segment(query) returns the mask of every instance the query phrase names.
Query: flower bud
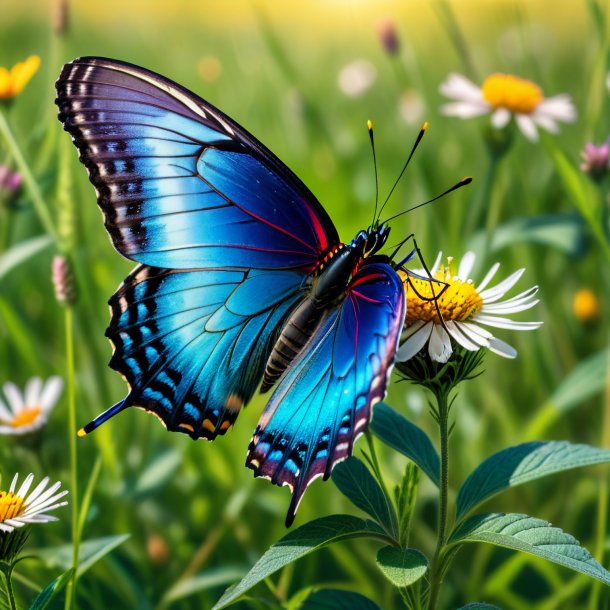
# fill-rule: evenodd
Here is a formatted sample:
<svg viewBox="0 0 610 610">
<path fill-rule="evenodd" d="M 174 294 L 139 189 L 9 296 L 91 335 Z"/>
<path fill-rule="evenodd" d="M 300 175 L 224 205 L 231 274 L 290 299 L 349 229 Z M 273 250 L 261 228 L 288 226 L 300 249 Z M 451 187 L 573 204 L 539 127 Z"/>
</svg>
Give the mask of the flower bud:
<svg viewBox="0 0 610 610">
<path fill-rule="evenodd" d="M 65 305 L 71 305 L 76 301 L 76 296 L 74 278 L 69 260 L 65 255 L 59 254 L 54 256 L 52 263 L 52 279 L 55 291 L 56 298 L 59 303 Z"/>
</svg>

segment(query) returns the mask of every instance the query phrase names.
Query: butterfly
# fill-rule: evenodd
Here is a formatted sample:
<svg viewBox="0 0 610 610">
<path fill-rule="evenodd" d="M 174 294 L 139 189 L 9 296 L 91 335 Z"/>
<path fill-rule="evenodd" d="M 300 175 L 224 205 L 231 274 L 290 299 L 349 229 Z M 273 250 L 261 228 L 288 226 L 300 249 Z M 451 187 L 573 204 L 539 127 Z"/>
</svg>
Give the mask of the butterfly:
<svg viewBox="0 0 610 610">
<path fill-rule="evenodd" d="M 85 56 L 65 65 L 56 84 L 60 122 L 71 136 L 94 186 L 112 244 L 121 255 L 139 263 L 110 299 L 111 319 L 106 334 L 115 348 L 109 365 L 129 382 L 129 394 L 78 432 L 83 436 L 128 407 L 137 406 L 155 414 L 169 430 L 211 440 L 226 433 L 255 392 L 273 390 L 249 445 L 246 464 L 258 476 L 290 488 L 292 496 L 285 524 L 290 525 L 306 488 L 316 477 L 328 478 L 335 464 L 351 455 L 356 439 L 367 429 L 374 404 L 384 398 L 405 314 L 404 284 L 391 257 L 379 253 L 389 236 L 389 226 L 378 221 L 343 244 L 328 214 L 307 187 L 270 150 L 218 109 L 181 86 L 149 70 L 116 60 Z"/>
</svg>

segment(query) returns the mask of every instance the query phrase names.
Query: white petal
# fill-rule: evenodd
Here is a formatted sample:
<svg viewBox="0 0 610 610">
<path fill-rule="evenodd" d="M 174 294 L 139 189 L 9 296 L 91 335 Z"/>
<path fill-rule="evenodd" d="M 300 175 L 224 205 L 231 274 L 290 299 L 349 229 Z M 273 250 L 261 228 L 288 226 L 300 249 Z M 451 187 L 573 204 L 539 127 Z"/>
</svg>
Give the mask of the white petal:
<svg viewBox="0 0 610 610">
<path fill-rule="evenodd" d="M 458 325 L 452 320 L 448 320 L 446 323 L 447 328 L 452 338 L 460 345 L 466 349 L 470 351 L 477 351 L 480 346 L 472 341 L 463 333 L 461 331 Z"/>
<path fill-rule="evenodd" d="M 26 478 L 19 489 L 19 491 L 15 494 L 18 496 L 24 499 L 26 495 L 29 490 L 34 479 L 34 476 L 31 472 Z"/>
<path fill-rule="evenodd" d="M 527 290 L 522 292 L 507 300 L 501 302 L 500 304 L 510 304 L 514 303 L 518 301 L 530 299 L 534 297 L 537 293 L 539 288 L 538 286 L 533 286 Z"/>
<path fill-rule="evenodd" d="M 32 504 L 44 490 L 49 481 L 49 477 L 45 477 L 36 487 L 30 494 L 28 498 L 27 497 L 27 502 L 28 506 Z"/>
<path fill-rule="evenodd" d="M 480 295 L 481 291 L 483 291 L 488 284 L 495 275 L 500 266 L 500 263 L 495 263 L 479 285 L 476 288 Z"/>
<path fill-rule="evenodd" d="M 422 320 L 416 320 L 414 323 L 407 327 L 407 328 L 402 334 L 400 339 L 400 343 L 401 343 L 417 332 L 426 322 Z"/>
<path fill-rule="evenodd" d="M 39 515 L 42 516 L 47 517 L 47 515 L 42 515 L 42 511 L 50 511 L 55 509 L 59 507 L 65 506 L 69 503 L 66 501 L 58 503 L 48 503 L 43 507 L 38 508 L 34 513 L 31 511 L 27 511 L 25 514 L 26 517 L 31 518 Z"/>
<path fill-rule="evenodd" d="M 42 388 L 42 379 L 39 377 L 33 377 L 27 381 L 24 391 L 24 405 L 28 407 L 39 406 L 40 393 Z"/>
<path fill-rule="evenodd" d="M 10 382 L 6 382 L 3 387 L 4 392 L 8 402 L 10 408 L 15 415 L 22 411 L 24 405 L 23 396 L 20 390 L 14 383 Z"/>
<path fill-rule="evenodd" d="M 15 492 L 16 485 L 18 480 L 18 473 L 16 473 L 13 478 L 9 489 L 9 493 L 11 492 Z"/>
<path fill-rule="evenodd" d="M 52 376 L 46 382 L 40 398 L 40 405 L 43 409 L 46 412 L 53 408 L 57 401 L 63 389 L 63 379 L 58 376 Z"/>
<path fill-rule="evenodd" d="M 499 299 L 515 285 L 526 269 L 522 268 L 513 273 L 507 278 L 495 286 L 484 291 L 478 290 L 479 296 L 483 299 L 484 303 L 491 303 Z"/>
<path fill-rule="evenodd" d="M 1 399 L 0 400 L 0 421 L 8 422 L 12 421 L 13 417 L 13 414 L 9 410 Z"/>
<path fill-rule="evenodd" d="M 530 296 L 521 302 L 507 303 L 502 302 L 485 306 L 481 309 L 481 313 L 486 314 L 490 313 L 495 315 L 500 314 L 512 314 L 528 310 L 539 303 L 539 299 L 530 300 Z"/>
<path fill-rule="evenodd" d="M 57 502 L 61 498 L 65 496 L 68 492 L 68 490 L 64 490 L 43 502 L 38 501 L 35 505 L 29 505 L 25 513 L 29 515 L 36 513 L 40 513 L 46 510 L 50 510 L 49 507 Z"/>
<path fill-rule="evenodd" d="M 57 482 L 39 496 L 37 500 L 28 505 L 31 508 L 39 506 L 49 499 L 61 485 L 61 482 Z"/>
<path fill-rule="evenodd" d="M 501 129 L 505 127 L 509 123 L 512 116 L 511 112 L 505 108 L 497 108 L 493 113 L 491 117 L 491 122 L 493 127 L 497 129 Z"/>
<path fill-rule="evenodd" d="M 441 324 L 434 324 L 433 329 L 430 335 L 430 339 L 428 345 L 428 352 L 431 359 L 440 363 L 446 363 L 451 355 L 452 353 L 452 349 L 450 337 Z"/>
<path fill-rule="evenodd" d="M 0 531 L 3 531 L 9 533 L 13 531 L 14 531 L 14 527 L 9 526 L 4 523 L 0 523 Z"/>
<path fill-rule="evenodd" d="M 477 314 L 471 319 L 475 322 L 489 326 L 500 328 L 518 330 L 533 330 L 539 328 L 542 324 L 542 322 L 520 322 L 505 318 L 493 316 L 488 316 Z"/>
<path fill-rule="evenodd" d="M 485 102 L 468 102 L 464 101 L 462 102 L 454 102 L 442 105 L 440 111 L 442 115 L 466 119 L 481 116 L 488 113 L 490 108 Z"/>
<path fill-rule="evenodd" d="M 396 360 L 399 362 L 407 361 L 413 357 L 423 348 L 431 333 L 434 326 L 433 322 L 429 322 L 409 337 L 399 348 L 396 353 Z"/>
<path fill-rule="evenodd" d="M 527 115 L 521 114 L 516 114 L 515 116 L 517 124 L 520 130 L 526 138 L 532 142 L 538 142 L 538 133 L 535 124 L 531 118 Z"/>
<path fill-rule="evenodd" d="M 532 117 L 535 123 L 547 131 L 553 134 L 559 133 L 559 127 L 553 118 L 539 114 L 533 114 Z"/>
<path fill-rule="evenodd" d="M 488 347 L 489 343 L 489 339 L 493 336 L 485 330 L 486 335 L 483 334 L 472 329 L 482 330 L 475 326 L 464 322 L 456 323 L 461 331 L 465 335 L 476 345 L 480 347 Z"/>
<path fill-rule="evenodd" d="M 475 262 L 476 256 L 474 252 L 468 251 L 463 256 L 459 266 L 457 275 L 460 280 L 464 282 L 468 280 L 473 268 Z"/>
<path fill-rule="evenodd" d="M 439 90 L 442 94 L 450 98 L 462 101 L 483 101 L 483 96 L 481 88 L 477 86 L 471 81 L 462 75 L 455 73 L 451 73 L 444 82 L 440 85 Z"/>
<path fill-rule="evenodd" d="M 18 436 L 23 434 L 22 430 L 21 432 L 21 427 L 17 428 L 16 428 L 12 426 L 4 426 L 0 425 L 0 435 L 14 435 Z"/>
<path fill-rule="evenodd" d="M 496 338 L 490 339 L 489 350 L 503 357 L 512 359 L 517 356 L 517 351 L 513 347 L 506 343 Z"/>
<path fill-rule="evenodd" d="M 565 122 L 574 122 L 577 118 L 577 113 L 570 96 L 565 94 L 563 94 L 547 98 L 540 103 L 536 110 L 535 114 L 542 114 L 553 119 Z"/>
</svg>

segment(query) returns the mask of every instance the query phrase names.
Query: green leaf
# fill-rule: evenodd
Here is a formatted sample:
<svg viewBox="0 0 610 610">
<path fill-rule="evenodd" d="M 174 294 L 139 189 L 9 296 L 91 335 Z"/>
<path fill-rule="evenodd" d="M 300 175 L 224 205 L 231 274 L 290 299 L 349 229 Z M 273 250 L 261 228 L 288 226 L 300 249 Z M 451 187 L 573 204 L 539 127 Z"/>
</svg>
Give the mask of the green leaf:
<svg viewBox="0 0 610 610">
<path fill-rule="evenodd" d="M 396 587 L 403 588 L 411 585 L 424 576 L 428 568 L 428 560 L 421 552 L 415 549 L 403 549 L 392 546 L 384 546 L 378 552 L 376 558 L 377 565 L 389 581 Z"/>
<path fill-rule="evenodd" d="M 397 521 L 395 511 L 391 502 L 386 496 L 379 484 L 364 464 L 358 459 L 353 456 L 336 465 L 333 471 L 332 478 L 339 490 L 359 508 L 378 521 L 390 534 L 395 536 L 397 532 Z"/>
<path fill-rule="evenodd" d="M 312 594 L 303 604 L 299 610 L 380 610 L 379 606 L 371 600 L 360 594 L 354 592 L 337 589 L 322 589 Z"/>
<path fill-rule="evenodd" d="M 0 278 L 4 277 L 6 274 L 19 265 L 40 252 L 50 245 L 53 241 L 51 237 L 47 235 L 42 235 L 22 241 L 17 244 L 0 256 Z"/>
<path fill-rule="evenodd" d="M 73 573 L 73 569 L 69 569 L 58 577 L 56 578 L 39 593 L 30 606 L 30 610 L 44 610 L 53 599 L 66 585 L 69 581 Z"/>
<path fill-rule="evenodd" d="M 80 546 L 79 553 L 79 566 L 77 572 L 78 577 L 81 576 L 99 560 L 119 546 L 129 538 L 130 534 L 110 536 L 84 541 Z M 56 566 L 63 569 L 67 569 L 72 566 L 72 545 L 63 545 L 54 547 L 35 550 L 32 554 L 37 556 L 49 566 Z"/>
<path fill-rule="evenodd" d="M 247 591 L 281 568 L 317 550 L 339 541 L 359 537 L 371 537 L 388 541 L 387 535 L 375 522 L 358 518 L 348 515 L 333 515 L 311 521 L 291 532 L 269 548 L 248 573 L 237 585 L 228 589 L 213 609 L 218 610 L 231 604 Z"/>
<path fill-rule="evenodd" d="M 499 451 L 482 462 L 467 478 L 458 493 L 456 504 L 458 519 L 475 506 L 501 491 L 559 472 L 590 465 L 610 462 L 610 450 L 597 448 L 582 444 L 572 444 L 566 441 L 552 441 L 550 442 L 533 442 L 525 443 Z"/>
<path fill-rule="evenodd" d="M 187 580 L 179 581 L 166 592 L 160 605 L 164 606 L 199 592 L 222 585 L 226 585 L 238 579 L 243 577 L 248 569 L 242 566 L 223 566 L 221 567 L 208 569 Z"/>
<path fill-rule="evenodd" d="M 170 480 L 183 461 L 183 457 L 182 453 L 176 450 L 170 450 L 159 455 L 149 464 L 140 475 L 133 489 L 134 496 L 142 496 L 149 495 L 161 488 L 165 487 L 166 483 Z"/>
<path fill-rule="evenodd" d="M 482 602 L 474 602 L 466 605 L 458 610 L 501 610 L 500 608 L 494 605 L 489 604 Z"/>
<path fill-rule="evenodd" d="M 484 542 L 511 549 L 526 552 L 595 578 L 610 586 L 610 573 L 596 561 L 588 551 L 582 547 L 574 537 L 565 533 L 561 529 L 553 527 L 548 522 L 522 514 L 489 513 L 472 517 L 459 526 L 448 541 L 448 547 L 470 542 Z"/>
<path fill-rule="evenodd" d="M 431 441 L 424 431 L 384 403 L 380 403 L 375 406 L 371 429 L 382 441 L 406 456 L 419 466 L 438 487 L 440 478 L 440 462 L 439 457 Z"/>
</svg>

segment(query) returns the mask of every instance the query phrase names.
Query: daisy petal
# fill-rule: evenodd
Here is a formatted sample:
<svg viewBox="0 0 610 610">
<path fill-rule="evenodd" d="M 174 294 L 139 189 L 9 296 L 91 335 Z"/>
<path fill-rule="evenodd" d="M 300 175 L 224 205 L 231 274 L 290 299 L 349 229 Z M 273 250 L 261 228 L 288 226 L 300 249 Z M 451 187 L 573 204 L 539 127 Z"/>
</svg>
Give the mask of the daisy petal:
<svg viewBox="0 0 610 610">
<path fill-rule="evenodd" d="M 9 410 L 1 399 L 0 400 L 0 421 L 7 422 L 8 422 L 12 421 L 13 417 L 12 413 Z"/>
<path fill-rule="evenodd" d="M 26 495 L 29 490 L 34 479 L 34 475 L 30 473 L 26 478 L 19 489 L 19 491 L 15 494 L 21 498 L 25 498 Z"/>
<path fill-rule="evenodd" d="M 20 390 L 14 383 L 10 382 L 6 382 L 3 387 L 4 393 L 7 399 L 9 407 L 15 415 L 22 411 L 24 404 L 23 396 Z"/>
<path fill-rule="evenodd" d="M 434 326 L 433 322 L 429 322 L 424 325 L 416 332 L 409 337 L 399 348 L 396 353 L 396 361 L 400 362 L 409 360 L 413 357 L 423 348 L 431 333 Z"/>
<path fill-rule="evenodd" d="M 542 322 L 520 322 L 512 320 L 508 318 L 504 318 L 492 316 L 479 315 L 473 316 L 473 321 L 489 326 L 500 328 L 518 330 L 530 330 L 539 328 L 542 324 Z"/>
<path fill-rule="evenodd" d="M 575 108 L 569 95 L 563 94 L 547 98 L 541 102 L 536 110 L 536 112 L 544 115 L 553 119 L 565 122 L 574 122 L 577 118 L 577 113 Z"/>
<path fill-rule="evenodd" d="M 506 343 L 496 338 L 491 338 L 489 346 L 490 351 L 506 358 L 513 359 L 517 357 L 517 351 L 513 347 Z"/>
<path fill-rule="evenodd" d="M 444 82 L 440 85 L 439 90 L 442 94 L 449 98 L 464 101 L 483 101 L 483 97 L 481 89 L 468 79 L 460 74 L 455 73 L 451 73 Z"/>
<path fill-rule="evenodd" d="M 526 269 L 522 268 L 513 273 L 507 278 L 495 286 L 484 291 L 478 290 L 480 297 L 483 299 L 484 303 L 491 303 L 499 299 L 515 285 Z"/>
<path fill-rule="evenodd" d="M 554 119 L 550 117 L 543 115 L 541 113 L 537 113 L 531 116 L 536 124 L 552 134 L 556 134 L 559 133 L 559 127 Z"/>
<path fill-rule="evenodd" d="M 500 266 L 500 263 L 495 263 L 490 270 L 486 275 L 481 283 L 477 286 L 477 290 L 480 294 L 485 288 L 491 280 L 495 275 Z"/>
<path fill-rule="evenodd" d="M 447 328 L 452 338 L 460 345 L 467 350 L 472 351 L 476 351 L 481 347 L 473 342 L 463 333 L 461 331 L 458 325 L 452 320 L 448 320 L 446 323 Z"/>
<path fill-rule="evenodd" d="M 491 122 L 493 127 L 497 129 L 501 129 L 505 127 L 509 123 L 512 116 L 511 112 L 505 108 L 499 108 L 494 111 L 491 117 Z"/>
<path fill-rule="evenodd" d="M 479 336 L 483 339 L 488 340 L 493 337 L 493 334 L 487 330 L 481 327 L 476 325 L 469 322 L 459 322 L 460 326 L 468 331 L 473 334 Z M 485 346 L 488 343 L 487 340 Z"/>
<path fill-rule="evenodd" d="M 520 130 L 526 138 L 532 142 L 538 142 L 538 134 L 535 123 L 533 121 L 529 116 L 522 114 L 515 115 L 517 124 Z"/>
<path fill-rule="evenodd" d="M 40 405 L 44 411 L 50 410 L 56 403 L 63 389 L 63 381 L 61 377 L 57 376 L 53 376 L 48 379 L 40 396 Z"/>
<path fill-rule="evenodd" d="M 489 106 L 483 102 L 463 102 L 454 102 L 442 105 L 440 109 L 441 114 L 446 116 L 457 117 L 462 119 L 466 119 L 481 116 L 489 112 Z"/>
<path fill-rule="evenodd" d="M 430 337 L 428 345 L 428 352 L 431 359 L 440 363 L 446 363 L 451 355 L 452 353 L 452 349 L 450 337 L 441 324 L 433 324 L 433 328 Z"/>
<path fill-rule="evenodd" d="M 511 303 L 505 303 L 501 302 L 496 304 L 492 304 L 484 307 L 481 311 L 484 313 L 503 314 L 512 314 L 527 310 L 539 303 L 539 299 L 530 300 L 529 297 L 522 301 Z"/>
<path fill-rule="evenodd" d="M 457 275 L 460 280 L 464 282 L 468 280 L 474 266 L 475 261 L 476 257 L 473 251 L 468 251 L 463 256 L 459 266 Z"/>
<path fill-rule="evenodd" d="M 24 392 L 24 402 L 27 407 L 31 407 L 36 406 L 39 404 L 40 393 L 42 388 L 42 379 L 39 377 L 34 377 L 29 379 L 25 387 Z"/>
</svg>

